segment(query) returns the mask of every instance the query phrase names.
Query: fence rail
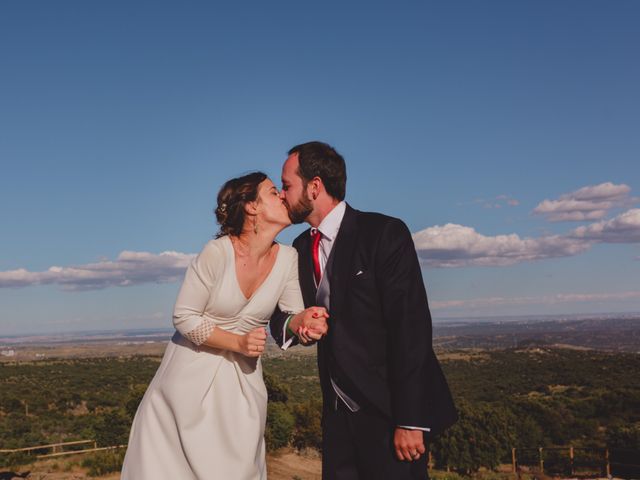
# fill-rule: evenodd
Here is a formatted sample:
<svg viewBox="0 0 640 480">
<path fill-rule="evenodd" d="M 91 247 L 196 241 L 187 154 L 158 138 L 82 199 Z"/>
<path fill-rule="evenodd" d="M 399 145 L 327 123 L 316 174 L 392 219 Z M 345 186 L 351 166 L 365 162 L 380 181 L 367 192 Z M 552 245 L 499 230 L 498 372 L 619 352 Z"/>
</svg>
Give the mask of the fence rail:
<svg viewBox="0 0 640 480">
<path fill-rule="evenodd" d="M 535 470 L 542 474 L 556 474 L 572 476 L 586 475 L 596 473 L 609 477 L 613 475 L 625 478 L 639 478 L 640 468 L 636 461 L 640 452 L 631 449 L 588 448 L 584 447 L 563 446 L 559 447 L 517 448 L 512 448 L 512 471 L 516 476 L 528 469 Z"/>
<path fill-rule="evenodd" d="M 640 465 L 631 462 L 638 458 L 638 450 L 628 449 L 617 449 L 599 448 L 590 448 L 567 446 L 559 447 L 512 448 L 512 473 L 517 476 L 527 469 L 533 469 L 542 474 L 547 473 L 560 473 L 575 476 L 587 473 L 599 473 L 609 477 L 613 475 L 625 478 L 640 478 Z M 80 440 L 76 441 L 49 444 L 11 449 L 0 449 L 0 454 L 28 453 L 51 449 L 51 453 L 42 453 L 34 455 L 39 459 L 91 453 L 101 451 L 118 450 L 128 445 L 118 445 L 98 448 L 96 440 Z M 92 448 L 84 448 L 80 450 L 65 450 L 69 447 L 92 444 Z M 429 467 L 434 462 L 429 452 Z"/>
<path fill-rule="evenodd" d="M 43 445 L 28 447 L 12 449 L 0 449 L 0 453 L 9 453 L 28 452 L 36 450 L 53 449 L 54 453 L 57 449 L 69 446 L 79 445 L 86 444 L 94 444 L 94 448 L 98 447 L 95 440 L 81 440 L 79 441 L 63 442 L 59 443 Z"/>
<path fill-rule="evenodd" d="M 38 455 L 37 458 L 39 459 L 56 457 L 72 455 L 89 453 L 101 451 L 113 450 L 117 450 L 121 448 L 126 448 L 127 445 L 120 445 L 116 446 L 102 447 L 96 448 L 86 449 L 74 451 L 70 451 L 54 453 L 42 455 Z"/>
<path fill-rule="evenodd" d="M 124 448 L 128 445 L 120 445 L 104 447 L 98 447 L 96 440 L 80 440 L 78 441 L 65 442 L 50 444 L 11 449 L 0 449 L 0 454 L 27 453 L 37 452 L 45 450 L 50 450 L 50 453 L 44 453 L 36 454 L 35 458 L 40 459 L 90 453 L 100 451 L 115 450 Z M 77 445 L 92 445 L 92 448 L 85 448 L 78 450 L 66 450 L 67 447 L 79 446 Z"/>
</svg>

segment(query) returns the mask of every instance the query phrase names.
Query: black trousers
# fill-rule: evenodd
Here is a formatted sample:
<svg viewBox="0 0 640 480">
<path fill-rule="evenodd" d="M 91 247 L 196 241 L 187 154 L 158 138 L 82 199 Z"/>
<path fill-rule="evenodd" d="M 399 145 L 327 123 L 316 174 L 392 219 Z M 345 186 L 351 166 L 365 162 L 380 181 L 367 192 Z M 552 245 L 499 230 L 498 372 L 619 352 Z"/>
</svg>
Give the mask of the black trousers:
<svg viewBox="0 0 640 480">
<path fill-rule="evenodd" d="M 356 412 L 351 412 L 340 399 L 335 400 L 323 408 L 322 480 L 428 480 L 427 454 L 422 455 L 419 460 L 411 462 L 399 461 L 396 456 L 393 441 L 395 426 L 386 418 L 372 407 L 363 407 Z"/>
</svg>

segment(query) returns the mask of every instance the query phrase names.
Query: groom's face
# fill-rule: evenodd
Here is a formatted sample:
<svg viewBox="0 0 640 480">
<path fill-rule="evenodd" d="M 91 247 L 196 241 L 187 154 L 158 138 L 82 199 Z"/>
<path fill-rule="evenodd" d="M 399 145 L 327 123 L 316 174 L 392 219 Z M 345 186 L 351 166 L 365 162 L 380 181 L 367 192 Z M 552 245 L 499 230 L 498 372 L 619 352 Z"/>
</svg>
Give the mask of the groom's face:
<svg viewBox="0 0 640 480">
<path fill-rule="evenodd" d="M 309 197 L 305 183 L 298 173 L 299 162 L 298 157 L 298 153 L 294 153 L 288 157 L 283 166 L 282 175 L 282 182 L 281 197 L 287 207 L 292 224 L 298 224 L 304 222 L 309 215 L 313 210 L 313 204 Z"/>
</svg>

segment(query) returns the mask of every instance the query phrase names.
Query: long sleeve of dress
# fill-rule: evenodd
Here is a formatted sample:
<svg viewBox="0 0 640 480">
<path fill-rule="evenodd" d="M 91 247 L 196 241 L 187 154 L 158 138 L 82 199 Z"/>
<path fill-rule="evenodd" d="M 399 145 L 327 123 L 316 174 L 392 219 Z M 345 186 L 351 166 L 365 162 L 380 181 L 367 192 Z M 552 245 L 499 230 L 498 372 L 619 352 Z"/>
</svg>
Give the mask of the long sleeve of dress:
<svg viewBox="0 0 640 480">
<path fill-rule="evenodd" d="M 173 324 L 180 333 L 197 345 L 202 344 L 209 336 L 215 325 L 212 319 L 205 317 L 205 309 L 217 276 L 224 269 L 224 253 L 215 242 L 209 242 L 192 262 L 187 269 L 184 280 L 176 301 L 173 314 Z"/>
<path fill-rule="evenodd" d="M 299 282 L 298 267 L 298 255 L 296 250 L 292 249 L 293 258 L 287 281 L 283 292 L 278 302 L 278 312 L 285 312 L 288 314 L 297 314 L 304 309 L 304 303 Z M 271 333 L 284 351 L 298 339 L 294 336 L 287 337 L 286 326 L 286 322 L 282 322 L 282 328 L 279 322 L 277 329 L 283 331 L 274 333 L 274 328 Z"/>
</svg>

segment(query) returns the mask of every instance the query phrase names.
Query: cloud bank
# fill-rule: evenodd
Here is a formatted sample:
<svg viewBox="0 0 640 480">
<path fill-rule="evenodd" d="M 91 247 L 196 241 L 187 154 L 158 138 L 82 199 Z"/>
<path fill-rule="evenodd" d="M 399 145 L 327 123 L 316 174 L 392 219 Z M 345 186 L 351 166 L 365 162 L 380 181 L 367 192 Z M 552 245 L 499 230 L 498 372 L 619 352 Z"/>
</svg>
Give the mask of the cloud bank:
<svg viewBox="0 0 640 480">
<path fill-rule="evenodd" d="M 622 184 L 617 185 L 610 182 L 581 188 L 573 192 L 562 195 L 556 200 L 545 200 L 538 204 L 533 211 L 534 214 L 543 216 L 550 222 L 574 221 L 590 221 L 603 219 L 610 210 L 615 207 L 627 207 L 637 201 L 629 196 L 631 189 L 628 185 Z"/>
<path fill-rule="evenodd" d="M 603 243 L 633 243 L 640 242 L 640 209 L 631 209 L 611 219 L 576 228 L 570 235 L 574 238 L 584 240 Z"/>
<path fill-rule="evenodd" d="M 493 297 L 458 300 L 432 301 L 430 304 L 434 310 L 453 308 L 475 308 L 520 305 L 553 305 L 565 303 L 584 302 L 597 302 L 617 300 L 621 301 L 640 298 L 640 291 L 625 291 L 627 292 L 605 293 L 570 293 L 540 296 L 516 297 Z"/>
<path fill-rule="evenodd" d="M 25 269 L 20 269 L 0 272 L 0 288 L 17 288 L 38 285 L 57 285 L 63 289 L 71 291 L 93 290 L 116 286 L 129 286 L 147 283 L 164 283 L 173 282 L 181 279 L 187 266 L 194 255 L 171 251 L 163 252 L 159 254 L 144 252 L 122 251 L 115 261 L 103 261 L 81 265 L 67 267 L 53 266 L 43 272 L 32 272 Z"/>
<path fill-rule="evenodd" d="M 505 266 L 521 262 L 560 257 L 572 256 L 589 249 L 589 244 L 579 239 L 575 239 L 562 236 L 549 236 L 537 238 L 522 238 L 515 234 L 491 236 L 486 236 L 479 233 L 473 228 L 455 224 L 447 224 L 443 226 L 434 226 L 413 234 L 414 243 L 419 257 L 425 265 L 437 267 L 481 266 Z"/>
<path fill-rule="evenodd" d="M 478 232 L 472 227 L 450 223 L 440 226 L 432 226 L 413 234 L 414 244 L 422 265 L 439 268 L 473 266 L 506 266 L 524 262 L 574 256 L 586 251 L 598 243 L 640 243 L 640 208 L 632 208 L 610 219 L 605 219 L 576 228 L 565 234 L 523 238 L 515 233 L 490 236 Z M 149 283 L 168 283 L 180 280 L 194 254 L 167 251 L 159 254 L 144 252 L 122 251 L 114 261 L 105 260 L 95 263 L 65 267 L 53 266 L 43 272 L 33 272 L 23 269 L 0 272 L 0 288 L 17 288 L 38 285 L 56 285 L 64 290 L 77 291 L 101 289 L 116 286 L 128 286 Z M 579 214 L 580 218 L 599 217 L 611 208 L 625 204 L 633 200 L 629 195 L 630 189 L 627 185 L 616 185 L 610 182 L 583 188 L 562 196 L 557 200 L 545 200 L 535 208 L 553 222 Z M 500 200 L 514 200 L 506 196 L 501 196 Z"/>
<path fill-rule="evenodd" d="M 485 236 L 470 227 L 454 224 L 430 227 L 413 234 L 414 243 L 419 257 L 423 264 L 433 267 L 490 266 L 507 266 L 522 262 L 573 256 L 584 252 L 597 243 L 640 243 L 640 209 L 631 209 L 609 220 L 605 220 L 576 228 L 567 234 L 546 236 L 535 238 L 522 238 L 516 234 Z"/>
</svg>

